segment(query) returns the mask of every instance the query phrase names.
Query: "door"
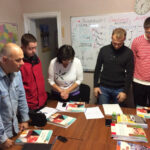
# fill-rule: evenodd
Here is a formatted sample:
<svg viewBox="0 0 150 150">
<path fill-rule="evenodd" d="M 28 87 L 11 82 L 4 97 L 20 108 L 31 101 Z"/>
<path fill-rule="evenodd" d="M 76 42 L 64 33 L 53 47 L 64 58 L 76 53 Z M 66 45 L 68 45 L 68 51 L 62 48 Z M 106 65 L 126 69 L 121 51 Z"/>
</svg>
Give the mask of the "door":
<svg viewBox="0 0 150 150">
<path fill-rule="evenodd" d="M 30 33 L 34 35 L 37 39 L 38 43 L 37 51 L 37 55 L 38 55 L 42 63 L 43 72 L 45 83 L 45 88 L 48 93 L 50 90 L 50 86 L 47 79 L 48 79 L 48 67 L 51 60 L 51 58 L 52 60 L 55 56 L 56 58 L 57 48 L 60 47 L 62 42 L 61 37 L 60 18 L 60 13 L 35 13 L 31 14 L 24 14 L 25 33 Z"/>
</svg>

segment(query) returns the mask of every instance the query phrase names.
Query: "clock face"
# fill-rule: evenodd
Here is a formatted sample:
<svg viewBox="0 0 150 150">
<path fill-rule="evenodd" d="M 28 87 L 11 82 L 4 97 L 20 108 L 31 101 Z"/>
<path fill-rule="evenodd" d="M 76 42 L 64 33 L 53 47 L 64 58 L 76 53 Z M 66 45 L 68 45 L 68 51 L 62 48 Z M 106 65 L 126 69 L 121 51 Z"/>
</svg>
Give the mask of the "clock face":
<svg viewBox="0 0 150 150">
<path fill-rule="evenodd" d="M 135 12 L 140 15 L 146 14 L 149 10 L 150 12 L 150 0 L 136 0 L 135 7 Z"/>
</svg>

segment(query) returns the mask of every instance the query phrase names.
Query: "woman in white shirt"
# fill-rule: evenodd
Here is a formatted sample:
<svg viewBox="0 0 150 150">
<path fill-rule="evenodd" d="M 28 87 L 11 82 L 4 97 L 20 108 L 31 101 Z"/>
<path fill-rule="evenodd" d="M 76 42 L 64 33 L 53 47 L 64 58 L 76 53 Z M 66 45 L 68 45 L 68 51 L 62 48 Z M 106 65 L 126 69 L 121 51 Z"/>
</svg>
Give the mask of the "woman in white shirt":
<svg viewBox="0 0 150 150">
<path fill-rule="evenodd" d="M 75 56 L 75 52 L 71 45 L 64 45 L 60 47 L 58 51 L 57 57 L 51 60 L 48 71 L 49 74 L 48 81 L 52 87 L 52 92 L 53 98 L 54 98 L 60 101 L 78 101 L 79 99 L 80 92 L 79 90 L 79 86 L 81 83 L 83 79 L 83 69 L 80 60 L 77 58 L 73 56 Z"/>
</svg>

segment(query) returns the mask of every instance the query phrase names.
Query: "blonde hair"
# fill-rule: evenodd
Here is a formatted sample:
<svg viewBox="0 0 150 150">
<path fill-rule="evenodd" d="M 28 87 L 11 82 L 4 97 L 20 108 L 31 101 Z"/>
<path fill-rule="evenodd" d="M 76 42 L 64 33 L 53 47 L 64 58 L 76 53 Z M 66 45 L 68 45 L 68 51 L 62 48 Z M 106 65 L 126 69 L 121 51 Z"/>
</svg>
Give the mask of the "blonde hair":
<svg viewBox="0 0 150 150">
<path fill-rule="evenodd" d="M 116 35 L 114 36 L 118 39 L 121 39 L 126 38 L 126 31 L 122 28 L 117 28 L 113 30 L 112 35 L 112 36 Z"/>
</svg>

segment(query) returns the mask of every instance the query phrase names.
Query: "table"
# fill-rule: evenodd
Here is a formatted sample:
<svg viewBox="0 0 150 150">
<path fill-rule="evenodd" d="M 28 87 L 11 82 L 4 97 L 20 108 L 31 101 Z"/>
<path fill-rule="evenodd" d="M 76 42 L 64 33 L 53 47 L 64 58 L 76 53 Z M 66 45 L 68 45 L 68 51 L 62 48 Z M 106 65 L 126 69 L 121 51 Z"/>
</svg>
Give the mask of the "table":
<svg viewBox="0 0 150 150">
<path fill-rule="evenodd" d="M 101 119 L 98 119 L 86 120 L 84 113 L 72 113 L 64 112 L 62 113 L 70 116 L 78 118 L 77 119 L 70 127 L 66 128 L 62 128 L 54 125 L 48 124 L 42 128 L 45 129 L 51 129 L 53 130 L 53 134 L 51 138 L 50 143 L 52 143 L 53 139 L 57 136 L 63 136 L 67 138 L 69 140 L 65 143 L 63 143 L 57 140 L 53 147 L 53 150 L 115 150 L 117 142 L 111 138 L 111 136 L 110 127 L 106 127 L 105 124 L 105 118 L 108 118 L 108 116 L 104 116 L 106 117 Z M 122 108 L 123 112 L 123 113 L 130 114 L 136 114 L 136 110 L 132 108 Z M 138 143 L 142 145 L 146 145 L 150 146 L 150 128 L 146 129 L 145 130 L 149 143 Z M 47 106 L 56 108 L 57 102 L 52 100 L 50 102 L 49 100 Z M 10 150 L 21 150 L 22 146 L 16 145 L 12 146 L 14 147 L 7 149 Z M 87 104 L 86 107 L 93 107 L 97 105 L 91 104 Z M 99 106 L 102 112 L 104 113 L 102 106 Z M 148 126 L 150 126 L 150 120 L 147 120 Z M 18 137 L 14 137 L 14 141 L 16 138 Z"/>
</svg>

